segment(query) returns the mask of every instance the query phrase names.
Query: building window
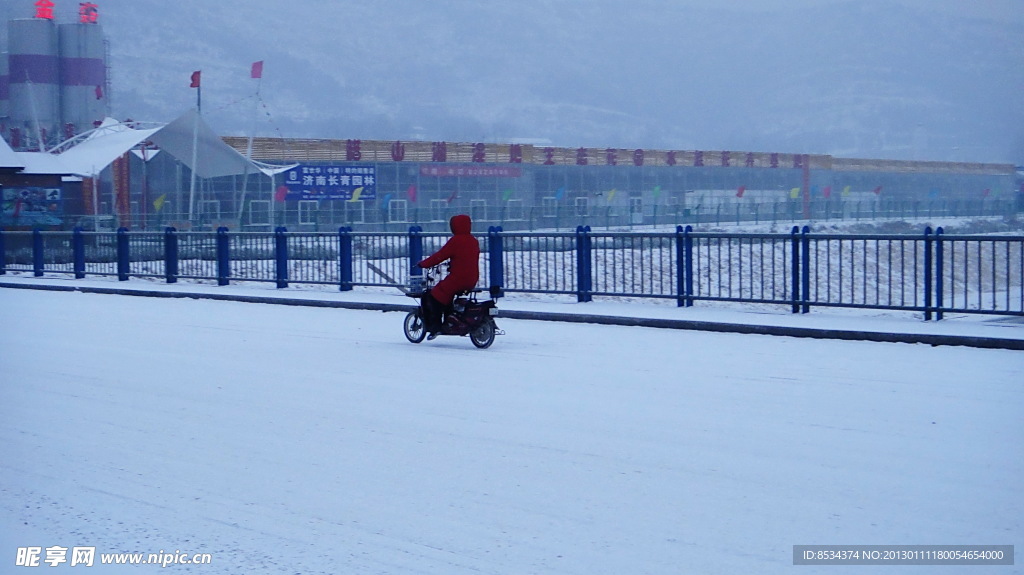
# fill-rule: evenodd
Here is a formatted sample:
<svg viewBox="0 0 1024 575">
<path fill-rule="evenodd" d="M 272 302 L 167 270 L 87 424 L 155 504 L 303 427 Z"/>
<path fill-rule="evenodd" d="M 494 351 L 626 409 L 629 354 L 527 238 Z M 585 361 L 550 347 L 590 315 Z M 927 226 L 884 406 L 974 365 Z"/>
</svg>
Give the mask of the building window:
<svg viewBox="0 0 1024 575">
<path fill-rule="evenodd" d="M 299 224 L 303 225 L 316 224 L 317 201 L 313 200 L 301 200 L 298 202 L 299 220 Z"/>
<path fill-rule="evenodd" d="M 668 197 L 668 213 L 673 214 L 677 214 L 681 212 L 680 208 L 681 204 L 679 195 L 673 194 Z"/>
<path fill-rule="evenodd" d="M 515 200 L 508 200 L 506 203 L 506 220 L 525 220 L 523 200 L 517 199 Z"/>
<path fill-rule="evenodd" d="M 408 211 L 407 200 L 392 200 L 388 202 L 388 218 L 389 222 L 408 222 Z"/>
<path fill-rule="evenodd" d="M 470 200 L 470 216 L 473 221 L 487 221 L 487 200 Z"/>
<path fill-rule="evenodd" d="M 447 218 L 445 217 L 448 206 L 448 204 L 445 200 L 433 199 L 430 203 L 430 215 L 431 221 L 438 222 L 447 221 Z"/>
<path fill-rule="evenodd" d="M 555 217 L 557 214 L 557 199 L 554 197 L 543 197 L 542 200 L 543 217 Z"/>
<path fill-rule="evenodd" d="M 360 200 L 355 202 L 349 201 L 343 202 L 345 209 L 345 218 L 348 223 L 363 223 L 365 220 L 365 206 L 364 201 Z"/>
<path fill-rule="evenodd" d="M 271 225 L 270 206 L 271 201 L 262 200 L 255 200 L 250 202 L 249 207 L 249 225 Z"/>
<path fill-rule="evenodd" d="M 643 223 L 643 202 L 641 197 L 634 197 L 629 200 L 630 218 L 631 223 L 635 224 L 639 224 Z"/>
<path fill-rule="evenodd" d="M 574 199 L 575 211 L 577 217 L 587 217 L 589 214 L 589 198 L 585 197 L 578 197 Z"/>
</svg>

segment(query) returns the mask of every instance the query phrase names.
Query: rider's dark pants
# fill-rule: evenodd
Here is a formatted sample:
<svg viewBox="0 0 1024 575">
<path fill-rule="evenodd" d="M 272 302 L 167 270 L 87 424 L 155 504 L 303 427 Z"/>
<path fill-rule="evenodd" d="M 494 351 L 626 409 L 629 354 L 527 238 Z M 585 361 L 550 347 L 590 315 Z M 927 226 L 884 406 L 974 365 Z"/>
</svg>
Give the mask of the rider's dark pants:
<svg viewBox="0 0 1024 575">
<path fill-rule="evenodd" d="M 433 333 L 440 332 L 442 324 L 442 316 L 445 306 L 439 302 L 428 292 L 422 296 L 422 305 L 425 331 Z"/>
</svg>

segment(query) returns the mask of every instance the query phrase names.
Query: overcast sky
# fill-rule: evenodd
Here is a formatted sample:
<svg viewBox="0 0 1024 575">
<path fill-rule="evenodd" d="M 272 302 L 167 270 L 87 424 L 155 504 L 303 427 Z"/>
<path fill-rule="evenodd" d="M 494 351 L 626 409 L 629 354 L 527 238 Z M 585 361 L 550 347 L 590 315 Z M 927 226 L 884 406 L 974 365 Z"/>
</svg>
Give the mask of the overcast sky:
<svg viewBox="0 0 1024 575">
<path fill-rule="evenodd" d="M 203 69 L 205 110 L 212 125 L 223 133 L 251 132 L 252 105 L 242 104 L 254 89 L 246 76 L 250 62 L 265 59 L 260 134 L 305 137 L 471 141 L 529 138 L 567 145 L 771 151 L 918 159 L 1024 162 L 1024 0 L 669 0 L 524 0 L 483 3 L 466 0 L 379 0 L 372 2 L 324 0 L 284 3 L 274 0 L 99 0 L 100 20 L 110 40 L 113 113 L 120 116 L 167 122 L 195 101 L 183 80 L 195 69 Z M 0 17 L 32 17 L 35 0 L 2 0 Z M 55 0 L 60 21 L 74 21 L 79 2 Z"/>
</svg>

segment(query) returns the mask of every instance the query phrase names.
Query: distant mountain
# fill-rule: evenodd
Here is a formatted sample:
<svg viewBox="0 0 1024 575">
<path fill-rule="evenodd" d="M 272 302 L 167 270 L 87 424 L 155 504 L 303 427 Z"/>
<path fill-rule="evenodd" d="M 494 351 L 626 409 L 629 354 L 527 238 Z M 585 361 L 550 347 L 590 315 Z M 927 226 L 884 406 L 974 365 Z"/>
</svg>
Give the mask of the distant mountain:
<svg viewBox="0 0 1024 575">
<path fill-rule="evenodd" d="M 269 0 L 101 0 L 100 21 L 110 39 L 113 113 L 122 118 L 168 121 L 194 103 L 195 92 L 187 86 L 192 70 L 203 69 L 204 116 L 222 133 L 272 136 L 467 141 L 531 140 L 566 146 L 720 149 L 817 153 L 859 157 L 1024 163 L 1024 13 L 1019 3 L 979 0 L 987 14 L 966 13 L 968 3 L 879 0 L 726 3 L 652 0 L 519 0 L 515 2 L 310 0 L 288 4 Z M 7 16 L 31 16 L 32 0 L 8 0 Z M 255 60 L 266 61 L 257 103 L 249 66 Z M 63 21 L 72 21 L 78 4 L 56 0 Z M 1003 18 L 992 6 L 1009 6 Z"/>
</svg>

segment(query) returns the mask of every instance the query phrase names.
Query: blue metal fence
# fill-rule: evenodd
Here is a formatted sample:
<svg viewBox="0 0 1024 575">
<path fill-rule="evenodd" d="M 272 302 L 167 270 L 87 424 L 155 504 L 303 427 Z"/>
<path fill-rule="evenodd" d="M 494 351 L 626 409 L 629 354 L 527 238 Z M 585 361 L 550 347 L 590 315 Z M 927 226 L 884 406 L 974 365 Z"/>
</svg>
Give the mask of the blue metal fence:
<svg viewBox="0 0 1024 575">
<path fill-rule="evenodd" d="M 926 319 L 941 319 L 944 313 L 1024 315 L 1024 236 L 953 236 L 929 228 L 921 235 L 813 234 L 809 228 L 793 227 L 789 234 L 695 233 L 690 226 L 663 233 L 596 232 L 581 226 L 574 233 L 506 232 L 494 226 L 481 236 L 481 284 L 503 293 L 567 294 L 584 303 L 598 296 L 671 299 L 685 307 L 704 300 L 789 305 L 794 313 L 808 313 L 811 307 L 866 308 L 923 312 Z M 272 233 L 179 232 L 170 227 L 163 232 L 0 232 L 0 272 L 111 276 L 124 280 L 134 277 L 214 281 L 221 285 L 242 281 L 271 282 L 284 289 L 292 283 L 334 285 L 345 291 L 357 286 L 405 286 L 421 257 L 437 250 L 449 236 L 412 227 L 407 233 L 371 233 L 342 228 L 335 233 L 294 233 L 280 227 Z"/>
</svg>

